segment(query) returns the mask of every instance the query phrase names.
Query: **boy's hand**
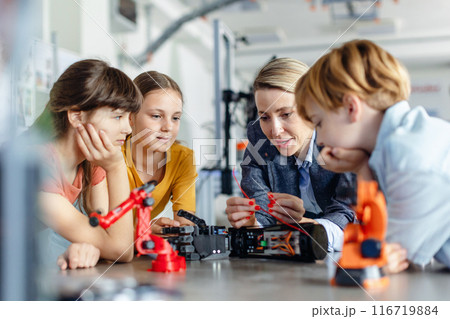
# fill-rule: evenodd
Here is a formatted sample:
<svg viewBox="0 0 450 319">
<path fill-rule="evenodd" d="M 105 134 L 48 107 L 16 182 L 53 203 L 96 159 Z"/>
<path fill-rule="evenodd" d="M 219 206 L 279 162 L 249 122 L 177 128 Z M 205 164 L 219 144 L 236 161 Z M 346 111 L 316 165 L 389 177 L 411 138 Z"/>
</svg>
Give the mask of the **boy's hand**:
<svg viewBox="0 0 450 319">
<path fill-rule="evenodd" d="M 386 274 L 393 274 L 398 273 L 408 268 L 409 262 L 407 259 L 407 251 L 400 244 L 396 243 L 386 243 L 385 251 L 387 258 L 387 265 L 384 266 L 383 269 Z"/>
<path fill-rule="evenodd" d="M 372 180 L 373 177 L 368 164 L 369 158 L 368 154 L 365 151 L 357 149 L 349 149 L 334 147 L 334 148 L 326 146 L 321 150 L 320 155 L 325 163 L 325 169 L 338 173 L 351 172 L 355 173 L 360 177 L 366 180 Z"/>
<path fill-rule="evenodd" d="M 288 194 L 282 193 L 268 193 L 272 200 L 276 202 L 269 205 L 269 212 L 289 224 L 296 223 L 300 223 L 303 218 L 305 211 L 303 204 L 303 200 L 296 196 Z"/>
<path fill-rule="evenodd" d="M 254 212 L 260 209 L 255 203 L 255 199 L 250 199 L 238 197 L 232 197 L 227 200 L 226 212 L 229 221 L 232 226 L 237 229 L 243 226 L 256 226 L 256 220 Z"/>
<path fill-rule="evenodd" d="M 72 269 L 81 268 L 88 268 L 92 267 L 96 265 L 100 257 L 100 250 L 94 246 L 90 244 L 86 243 L 72 243 L 65 252 L 65 253 L 59 256 L 57 260 L 57 264 L 61 270 L 65 270 L 68 268 Z"/>
</svg>

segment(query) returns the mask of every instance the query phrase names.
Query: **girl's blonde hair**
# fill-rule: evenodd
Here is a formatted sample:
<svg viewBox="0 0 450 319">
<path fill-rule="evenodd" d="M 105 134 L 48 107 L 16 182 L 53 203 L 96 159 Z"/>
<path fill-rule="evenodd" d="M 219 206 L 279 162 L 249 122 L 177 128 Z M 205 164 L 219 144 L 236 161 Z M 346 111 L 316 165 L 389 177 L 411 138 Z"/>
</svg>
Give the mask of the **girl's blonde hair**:
<svg viewBox="0 0 450 319">
<path fill-rule="evenodd" d="M 353 93 L 366 102 L 370 107 L 382 111 L 402 100 L 408 100 L 410 93 L 410 82 L 408 73 L 404 66 L 393 56 L 373 42 L 366 40 L 354 40 L 344 44 L 340 47 L 333 50 L 319 59 L 302 78 L 297 84 L 295 91 L 297 108 L 302 117 L 309 120 L 305 111 L 305 102 L 308 97 L 325 110 L 334 110 L 342 106 L 343 97 L 347 93 Z"/>
<path fill-rule="evenodd" d="M 253 90 L 274 88 L 283 90 L 290 93 L 294 93 L 297 82 L 300 78 L 308 69 L 307 65 L 297 60 L 290 58 L 278 58 L 269 62 L 260 70 L 253 83 Z"/>
<path fill-rule="evenodd" d="M 149 72 L 144 72 L 137 76 L 134 80 L 134 82 L 139 89 L 143 96 L 153 91 L 162 89 L 164 90 L 168 89 L 172 89 L 180 95 L 180 96 L 183 103 L 183 95 L 181 90 L 177 83 L 169 76 L 165 74 L 155 71 L 147 71 Z"/>
</svg>

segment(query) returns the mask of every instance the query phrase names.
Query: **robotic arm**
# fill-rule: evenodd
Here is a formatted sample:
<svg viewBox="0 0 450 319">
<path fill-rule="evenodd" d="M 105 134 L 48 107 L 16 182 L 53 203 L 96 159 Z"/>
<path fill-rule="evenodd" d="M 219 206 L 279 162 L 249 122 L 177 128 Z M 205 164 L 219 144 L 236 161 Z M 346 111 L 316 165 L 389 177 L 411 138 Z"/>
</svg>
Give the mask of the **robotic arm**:
<svg viewBox="0 0 450 319">
<path fill-rule="evenodd" d="M 137 219 L 135 247 L 138 253 L 138 258 L 141 255 L 157 255 L 157 259 L 152 261 L 152 268 L 148 271 L 165 272 L 184 271 L 186 268 L 185 258 L 178 256 L 178 253 L 173 250 L 171 245 L 164 239 L 151 233 L 151 210 L 155 200 L 151 197 L 151 193 L 154 189 L 157 183 L 155 181 L 151 181 L 146 184 L 131 191 L 129 198 L 117 207 L 104 216 L 99 212 L 91 213 L 89 221 L 91 226 L 95 227 L 99 225 L 104 229 L 108 228 L 124 215 L 132 208 L 137 208 Z"/>
</svg>

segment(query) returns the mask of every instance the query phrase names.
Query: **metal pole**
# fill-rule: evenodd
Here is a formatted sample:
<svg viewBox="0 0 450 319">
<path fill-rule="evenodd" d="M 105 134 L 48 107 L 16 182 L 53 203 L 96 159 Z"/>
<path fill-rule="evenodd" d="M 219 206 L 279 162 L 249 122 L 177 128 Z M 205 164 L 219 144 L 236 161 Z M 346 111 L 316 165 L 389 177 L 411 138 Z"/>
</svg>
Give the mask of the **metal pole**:
<svg viewBox="0 0 450 319">
<path fill-rule="evenodd" d="M 150 44 L 147 47 L 144 52 L 136 57 L 135 59 L 137 63 L 142 64 L 146 63 L 149 54 L 153 54 L 156 50 L 170 38 L 174 33 L 180 29 L 182 25 L 198 17 L 200 17 L 220 8 L 242 0 L 218 0 L 202 7 L 194 11 L 183 16 L 170 25 L 160 36 L 160 37 Z"/>
</svg>

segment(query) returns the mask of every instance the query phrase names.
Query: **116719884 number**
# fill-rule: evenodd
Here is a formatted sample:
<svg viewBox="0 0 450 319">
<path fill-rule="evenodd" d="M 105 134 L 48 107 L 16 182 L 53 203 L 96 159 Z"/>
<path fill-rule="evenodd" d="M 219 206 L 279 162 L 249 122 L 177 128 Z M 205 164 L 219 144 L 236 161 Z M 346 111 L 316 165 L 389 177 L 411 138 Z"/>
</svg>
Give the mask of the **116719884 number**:
<svg viewBox="0 0 450 319">
<path fill-rule="evenodd" d="M 373 305 L 372 308 L 372 315 L 377 316 L 383 316 L 388 315 L 386 316 L 395 315 L 412 316 L 423 315 L 427 316 L 432 315 L 438 316 L 438 306 L 417 306 L 413 305 L 409 306 L 404 305 L 402 306 L 395 306 Z"/>
</svg>

